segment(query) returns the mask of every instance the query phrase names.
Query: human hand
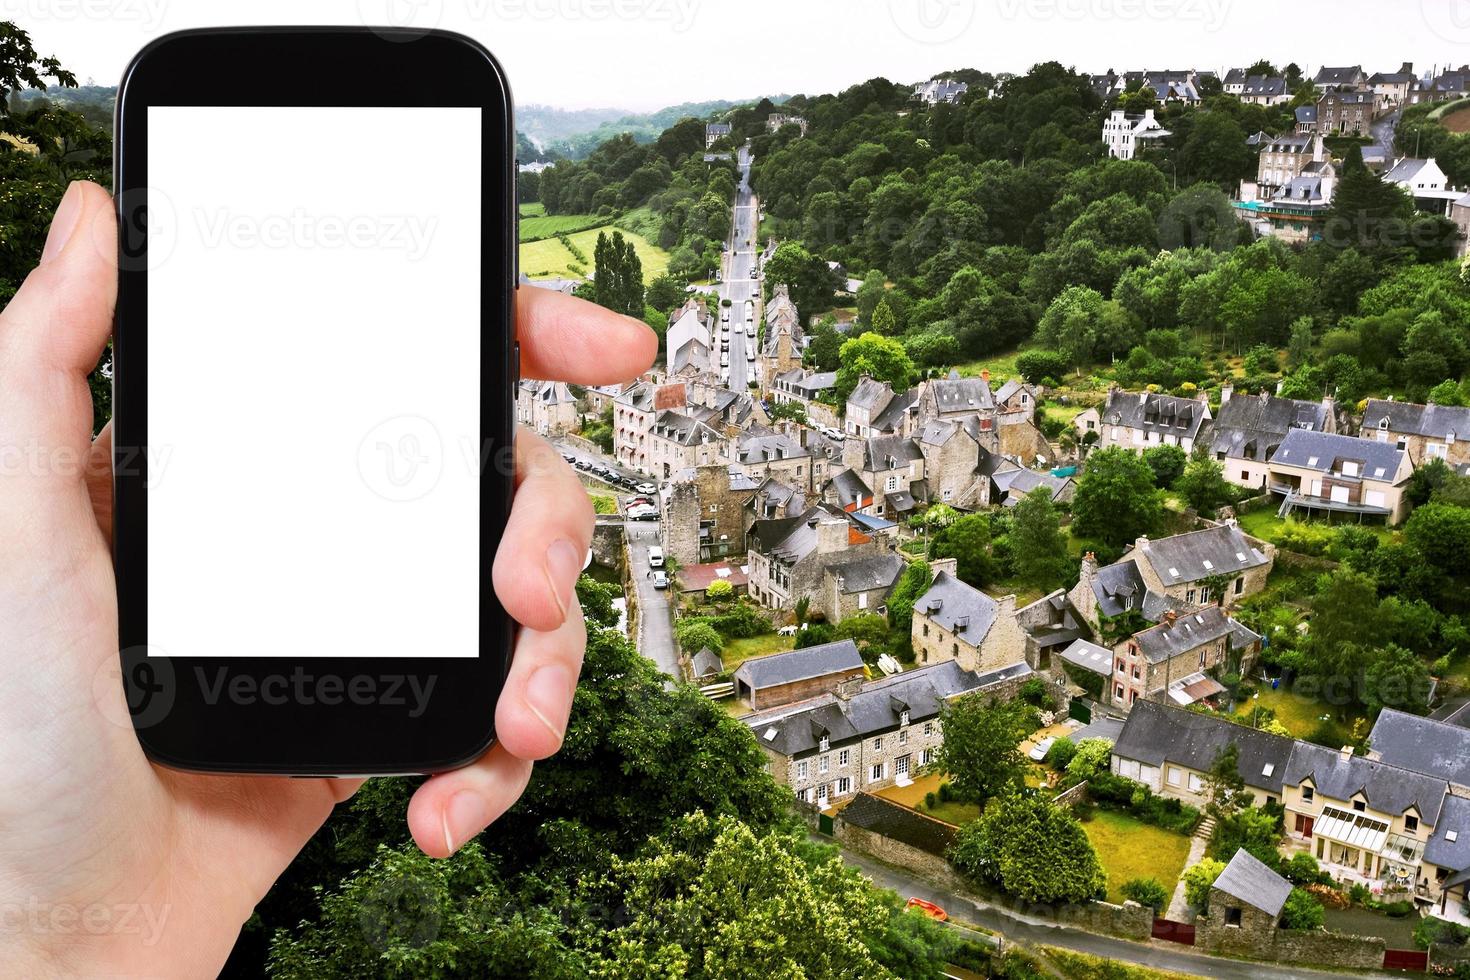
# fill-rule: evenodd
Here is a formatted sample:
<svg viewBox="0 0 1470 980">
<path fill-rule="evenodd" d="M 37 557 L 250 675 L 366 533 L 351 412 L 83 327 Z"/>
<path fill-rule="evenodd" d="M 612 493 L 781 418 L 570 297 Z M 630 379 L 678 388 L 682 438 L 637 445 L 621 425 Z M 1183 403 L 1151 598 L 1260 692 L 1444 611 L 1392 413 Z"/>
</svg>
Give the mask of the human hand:
<svg viewBox="0 0 1470 980">
<path fill-rule="evenodd" d="M 163 769 L 148 763 L 129 725 L 118 670 L 116 591 L 111 556 L 111 426 L 93 441 L 88 377 L 111 330 L 116 290 L 116 221 L 111 199 L 97 184 L 71 185 L 55 216 L 40 264 L 0 316 L 0 652 L 7 682 L 0 686 L 0 956 L 9 975 L 215 975 L 253 908 L 337 803 L 351 796 L 361 781 L 196 775 Z M 556 752 L 564 734 L 586 640 L 574 587 L 592 536 L 592 509 L 577 477 L 543 439 L 518 434 L 517 497 L 492 573 L 496 592 L 522 628 L 507 682 L 496 709 L 497 744 L 474 764 L 424 781 L 409 804 L 408 823 L 416 843 L 430 856 L 448 855 L 511 807 L 529 780 L 533 761 Z M 634 376 L 651 364 L 657 341 L 647 326 L 581 301 L 534 288 L 518 294 L 518 329 L 525 375 L 596 385 Z"/>
</svg>

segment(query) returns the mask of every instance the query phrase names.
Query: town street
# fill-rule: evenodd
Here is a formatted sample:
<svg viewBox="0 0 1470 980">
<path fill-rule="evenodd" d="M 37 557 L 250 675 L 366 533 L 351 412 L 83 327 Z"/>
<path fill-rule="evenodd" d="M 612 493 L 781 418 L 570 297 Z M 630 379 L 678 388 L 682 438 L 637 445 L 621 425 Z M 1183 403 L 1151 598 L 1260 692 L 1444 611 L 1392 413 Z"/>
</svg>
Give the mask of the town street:
<svg viewBox="0 0 1470 980">
<path fill-rule="evenodd" d="M 727 334 L 720 328 L 717 337 L 730 340 L 728 389 L 739 392 L 746 390 L 749 381 L 755 380 L 754 363 L 747 359 L 747 348 L 754 349 L 757 324 L 753 317 L 747 318 L 747 303 L 754 314 L 761 283 L 751 277 L 761 245 L 757 239 L 758 205 L 749 185 L 751 158 L 748 146 L 741 146 L 737 158 L 740 175 L 733 211 L 731 242 L 718 294 L 722 300 L 730 300 L 729 306 L 720 305 L 718 316 L 721 322 L 727 312 L 730 318 L 730 330 Z"/>
<path fill-rule="evenodd" d="M 1234 960 L 1191 953 L 1183 946 L 1138 943 L 1105 936 L 963 898 L 892 867 L 845 848 L 840 852 L 844 862 L 864 873 L 878 885 L 896 891 L 902 900 L 913 896 L 936 903 L 963 924 L 968 923 L 1003 935 L 1006 940 L 1031 945 L 1052 945 L 1123 962 L 1223 980 L 1312 980 L 1343 975 L 1339 972 Z M 1396 975 L 1355 971 L 1353 977 L 1387 977 Z M 829 838 L 813 835 L 813 841 L 832 843 Z"/>
<path fill-rule="evenodd" d="M 624 519 L 623 524 L 628 543 L 629 574 L 636 587 L 638 612 L 637 620 L 639 635 L 633 638 L 639 652 L 654 662 L 659 669 L 675 678 L 679 676 L 676 647 L 673 635 L 670 604 L 667 591 L 654 588 L 648 561 L 648 548 L 661 543 L 660 523 L 656 521 L 635 521 Z M 619 466 L 611 457 L 557 441 L 554 446 L 561 453 L 580 460 L 608 467 L 620 474 L 642 482 L 651 478 Z M 598 491 L 615 496 L 621 513 L 625 514 L 628 500 L 634 495 L 624 489 L 606 484 L 591 473 L 579 469 L 578 474 Z"/>
</svg>

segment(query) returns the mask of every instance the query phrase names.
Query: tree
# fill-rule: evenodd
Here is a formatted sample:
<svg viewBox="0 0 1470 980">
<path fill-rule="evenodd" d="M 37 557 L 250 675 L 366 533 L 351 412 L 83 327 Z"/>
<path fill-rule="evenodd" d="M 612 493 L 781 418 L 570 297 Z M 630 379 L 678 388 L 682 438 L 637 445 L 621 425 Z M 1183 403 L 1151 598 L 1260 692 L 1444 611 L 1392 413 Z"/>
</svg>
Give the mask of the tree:
<svg viewBox="0 0 1470 980">
<path fill-rule="evenodd" d="M 1412 713 L 1427 712 L 1432 683 L 1428 669 L 1423 660 L 1410 651 L 1396 644 L 1391 644 L 1376 653 L 1365 670 L 1363 703 L 1373 712 L 1388 707 Z"/>
<path fill-rule="evenodd" d="M 1245 782 L 1239 772 L 1239 745 L 1232 741 L 1218 752 L 1205 779 L 1208 811 L 1218 819 L 1222 816 L 1248 804 L 1242 797 Z"/>
<path fill-rule="evenodd" d="M 659 312 L 666 314 L 684 302 L 687 296 L 687 283 L 667 273 L 663 273 L 656 277 L 649 283 L 644 297 L 646 305 Z"/>
<path fill-rule="evenodd" d="M 1016 366 L 1018 373 L 1028 382 L 1034 385 L 1042 384 L 1048 379 L 1060 380 L 1067 372 L 1069 366 L 1067 360 L 1055 351 L 1047 350 L 1031 350 L 1023 353 L 1016 358 Z"/>
<path fill-rule="evenodd" d="M 835 394 L 839 402 L 845 402 L 863 375 L 891 385 L 896 391 L 906 390 L 914 374 L 914 366 L 902 343 L 896 339 L 871 332 L 866 332 L 856 338 L 849 339 L 842 344 L 839 353 L 840 366 L 837 372 Z"/>
<path fill-rule="evenodd" d="M 896 318 L 888 301 L 885 297 L 877 303 L 871 318 L 872 331 L 884 336 L 893 336 L 896 332 Z"/>
<path fill-rule="evenodd" d="M 1255 807 L 1246 803 L 1232 812 L 1224 812 L 1214 809 L 1208 811 L 1218 819 L 1209 843 L 1209 853 L 1211 857 L 1228 863 L 1239 850 L 1244 850 L 1273 869 L 1280 863 L 1279 850 L 1282 828 L 1277 812 Z"/>
<path fill-rule="evenodd" d="M 1308 639 L 1311 672 L 1330 683 L 1342 693 L 1353 692 L 1355 698 L 1369 651 L 1381 645 L 1386 639 L 1384 621 L 1380 615 L 1376 584 L 1370 577 L 1349 569 L 1340 568 L 1327 577 L 1312 601 L 1313 612 Z"/>
<path fill-rule="evenodd" d="M 1173 486 L 1183 472 L 1189 457 L 1181 447 L 1170 445 L 1157 445 L 1144 450 L 1142 458 L 1152 472 L 1154 485 L 1161 489 L 1167 489 Z"/>
<path fill-rule="evenodd" d="M 1154 487 L 1152 471 L 1140 457 L 1120 447 L 1111 447 L 1089 456 L 1084 473 L 1078 482 L 1072 506 L 1074 533 L 1082 537 L 1094 538 L 1115 547 L 1130 544 L 1140 536 L 1154 533 L 1162 519 L 1162 505 L 1159 492 Z"/>
<path fill-rule="evenodd" d="M 1175 488 L 1192 508 L 1201 514 L 1208 514 L 1229 503 L 1235 494 L 1232 485 L 1224 479 L 1222 463 L 1204 456 L 1200 456 L 1190 460 L 1174 484 Z"/>
<path fill-rule="evenodd" d="M 642 317 L 645 308 L 641 261 L 638 257 L 631 242 L 624 238 L 621 232 L 614 230 L 610 238 L 606 232 L 600 232 L 594 252 L 595 272 L 593 299 L 599 305 L 631 317 Z"/>
<path fill-rule="evenodd" d="M 1104 874 L 1084 829 L 1069 809 L 1058 807 L 1038 797 L 1009 796 L 993 800 L 979 819 L 962 826 L 949 853 L 949 860 L 963 873 L 976 880 L 992 883 L 1022 902 L 1055 904 L 1082 902 L 1101 897 L 1107 889 Z"/>
<path fill-rule="evenodd" d="M 1324 906 L 1315 896 L 1301 888 L 1294 887 L 1284 903 L 1281 915 L 1281 927 L 1285 929 L 1303 931 L 1322 929 L 1325 919 Z"/>
<path fill-rule="evenodd" d="M 1065 576 L 1069 563 L 1065 556 L 1066 544 L 1060 526 L 1060 518 L 1048 488 L 1039 486 L 1025 496 L 1014 508 L 1011 531 L 1007 535 L 1012 560 L 1018 576 L 1028 584 L 1040 587 L 1049 586 Z"/>
<path fill-rule="evenodd" d="M 1125 351 L 1131 344 L 1119 344 L 1119 339 L 1128 337 L 1133 331 L 1126 319 L 1130 316 L 1116 302 L 1105 300 L 1099 292 L 1086 286 L 1072 286 L 1055 298 L 1044 314 L 1037 328 L 1036 339 L 1043 345 L 1056 351 L 1079 372 L 1102 352 L 1120 347 Z"/>
<path fill-rule="evenodd" d="M 994 580 L 995 568 L 991 553 L 991 539 L 990 518 L 988 514 L 969 514 L 954 520 L 935 535 L 930 547 L 931 558 L 956 558 L 958 578 L 976 588 L 981 588 Z"/>
<path fill-rule="evenodd" d="M 1170 894 L 1156 878 L 1132 878 L 1122 885 L 1120 891 L 1125 898 L 1154 910 L 1156 916 L 1162 915 L 1168 906 Z"/>
<path fill-rule="evenodd" d="M 1207 909 L 1209 893 L 1215 882 L 1225 869 L 1225 863 L 1209 858 L 1205 858 L 1183 871 L 1181 878 L 1185 885 L 1185 899 L 1191 907 L 1202 911 Z"/>
<path fill-rule="evenodd" d="M 981 695 L 971 695 L 951 701 L 942 707 L 940 717 L 943 740 L 936 753 L 937 767 L 949 774 L 951 786 L 963 799 L 983 803 L 998 795 L 1019 790 L 1023 785 L 1027 763 L 1017 747 L 1035 721 L 1034 709 L 1019 702 L 993 702 Z"/>
<path fill-rule="evenodd" d="M 712 602 L 724 602 L 730 600 L 734 595 L 734 586 L 727 579 L 716 579 L 707 586 L 705 592 L 706 599 Z"/>
<path fill-rule="evenodd" d="M 1107 771 L 1111 758 L 1113 743 L 1105 738 L 1095 737 L 1085 739 L 1078 743 L 1075 752 L 1066 769 L 1067 774 L 1072 780 L 1080 781 L 1092 779 L 1101 772 Z"/>
<path fill-rule="evenodd" d="M 1309 361 L 1314 341 L 1314 326 L 1311 316 L 1302 316 L 1293 322 L 1289 337 L 1286 360 L 1288 370 L 1296 370 Z"/>
<path fill-rule="evenodd" d="M 723 649 L 724 639 L 717 629 L 706 619 L 685 619 L 680 621 L 676 629 L 676 636 L 680 646 L 686 653 L 693 654 L 706 647 L 717 653 Z"/>
<path fill-rule="evenodd" d="M 837 284 L 837 276 L 819 256 L 815 256 L 799 243 L 790 241 L 781 243 L 763 268 L 766 287 L 766 300 L 770 299 L 772 289 L 777 284 L 787 284 L 788 294 L 800 314 L 801 322 L 806 323 L 817 314 L 824 313 L 832 308 Z M 728 207 L 722 202 L 721 206 L 728 215 Z"/>
<path fill-rule="evenodd" d="M 802 425 L 807 424 L 808 414 L 805 406 L 802 402 L 791 400 L 789 401 L 779 401 L 772 404 L 767 414 L 772 421 L 789 420 Z"/>
<path fill-rule="evenodd" d="M 911 633 L 912 619 L 914 604 L 929 588 L 932 580 L 931 568 L 926 562 L 922 560 L 911 562 L 900 578 L 889 598 L 887 605 L 892 632 L 898 635 L 907 636 Z"/>
</svg>

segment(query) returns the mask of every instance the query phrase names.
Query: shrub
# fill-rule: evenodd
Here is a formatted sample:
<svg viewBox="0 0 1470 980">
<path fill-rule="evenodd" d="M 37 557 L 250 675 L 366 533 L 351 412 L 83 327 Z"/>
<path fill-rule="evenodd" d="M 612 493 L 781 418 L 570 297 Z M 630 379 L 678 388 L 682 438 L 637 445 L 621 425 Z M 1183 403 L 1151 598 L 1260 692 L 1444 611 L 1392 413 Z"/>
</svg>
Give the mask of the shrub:
<svg viewBox="0 0 1470 980">
<path fill-rule="evenodd" d="M 1348 893 L 1349 899 L 1353 904 L 1364 905 L 1371 899 L 1371 891 L 1367 886 L 1360 883 L 1355 883 L 1350 886 Z"/>
<path fill-rule="evenodd" d="M 1185 884 L 1185 894 L 1187 902 L 1194 908 L 1203 910 L 1207 907 L 1208 895 L 1216 880 L 1225 869 L 1225 863 L 1209 858 L 1206 858 L 1186 869 L 1180 877 Z"/>
<path fill-rule="evenodd" d="M 1421 919 L 1414 929 L 1414 941 L 1419 948 L 1428 949 L 1431 944 L 1462 946 L 1470 942 L 1470 928 L 1430 916 Z"/>
<path fill-rule="evenodd" d="M 1414 903 L 1408 900 L 1399 900 L 1389 903 L 1385 903 L 1380 906 L 1380 911 L 1392 918 L 1401 918 L 1406 917 L 1412 913 L 1415 909 Z"/>
<path fill-rule="evenodd" d="M 1101 738 L 1088 738 L 1078 744 L 1075 752 L 1066 769 L 1068 776 L 1078 781 L 1090 779 L 1107 770 L 1112 750 L 1112 741 Z"/>
<path fill-rule="evenodd" d="M 705 591 L 706 598 L 713 602 L 726 602 L 734 596 L 734 587 L 728 580 L 718 579 L 711 582 Z"/>
<path fill-rule="evenodd" d="M 1322 556 L 1337 539 L 1337 535 L 1329 527 L 1291 520 L 1286 520 L 1276 534 L 1276 543 L 1282 548 L 1309 556 Z"/>
<path fill-rule="evenodd" d="M 1048 708 L 1051 702 L 1048 687 L 1045 681 L 1039 677 L 1034 677 L 1022 684 L 1018 692 L 1020 699 L 1039 708 Z"/>
<path fill-rule="evenodd" d="M 742 602 L 736 604 L 731 610 L 711 620 L 712 624 L 725 636 L 732 639 L 754 637 L 769 632 L 771 628 L 770 623 L 763 617 L 748 603 Z"/>
<path fill-rule="evenodd" d="M 1067 374 L 1070 366 L 1061 354 L 1048 350 L 1034 350 L 1023 353 L 1017 357 L 1016 368 L 1023 378 L 1031 384 L 1042 384 L 1047 378 L 1060 378 Z"/>
<path fill-rule="evenodd" d="M 1055 770 L 1064 771 L 1076 753 L 1076 744 L 1068 737 L 1059 737 L 1051 746 L 1045 758 L 1045 762 Z"/>
<path fill-rule="evenodd" d="M 930 791 L 925 794 L 924 801 L 925 808 L 931 810 L 938 804 L 938 798 L 935 792 Z"/>
<path fill-rule="evenodd" d="M 1293 889 L 1286 900 L 1281 916 L 1281 928 L 1300 931 L 1320 929 L 1324 925 L 1325 917 L 1323 905 L 1316 897 L 1298 887 Z"/>
<path fill-rule="evenodd" d="M 1312 854 L 1305 852 L 1299 852 L 1282 863 L 1281 874 L 1296 885 L 1325 884 L 1331 880 L 1330 875 L 1320 869 L 1318 862 Z M 1363 888 L 1365 895 L 1368 890 L 1360 885 L 1355 885 L 1354 888 Z M 1354 901 L 1361 901 L 1355 897 Z"/>
<path fill-rule="evenodd" d="M 1156 914 L 1160 914 L 1166 909 L 1170 896 L 1168 891 L 1155 878 L 1135 878 L 1124 883 L 1120 890 L 1124 897 L 1154 910 Z"/>
</svg>

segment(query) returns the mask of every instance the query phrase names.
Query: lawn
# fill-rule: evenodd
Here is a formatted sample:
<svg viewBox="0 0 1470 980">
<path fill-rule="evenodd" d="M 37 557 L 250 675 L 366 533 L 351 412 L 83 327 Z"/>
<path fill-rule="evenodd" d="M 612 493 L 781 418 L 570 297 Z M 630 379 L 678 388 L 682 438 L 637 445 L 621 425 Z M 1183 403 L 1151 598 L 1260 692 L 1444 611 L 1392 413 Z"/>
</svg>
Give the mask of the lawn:
<svg viewBox="0 0 1470 980">
<path fill-rule="evenodd" d="M 1043 408 L 1043 413 L 1046 418 L 1070 424 L 1077 416 L 1086 410 L 1087 406 L 1075 403 L 1065 405 L 1048 403 Z"/>
<path fill-rule="evenodd" d="M 779 635 L 773 632 L 754 637 L 728 640 L 720 655 L 726 671 L 733 672 L 744 660 L 773 653 L 793 650 L 795 637 Z"/>
<path fill-rule="evenodd" d="M 1270 688 L 1269 683 L 1253 682 L 1259 684 L 1257 696 L 1237 705 L 1236 715 L 1249 719 L 1256 707 L 1274 709 L 1276 719 L 1295 737 L 1304 739 L 1326 722 L 1338 729 L 1344 741 L 1348 737 L 1345 728 L 1334 720 L 1328 706 L 1316 699 L 1306 697 L 1289 690 L 1284 686 L 1274 690 Z"/>
<path fill-rule="evenodd" d="M 1249 535 L 1274 543 L 1278 542 L 1279 534 L 1285 524 L 1285 520 L 1277 516 L 1277 511 L 1272 507 L 1267 507 L 1247 513 L 1239 517 L 1239 526 Z M 1364 523 L 1359 526 L 1379 536 L 1381 545 L 1391 543 L 1397 533 L 1383 524 Z M 1357 524 L 1355 520 L 1345 519 L 1333 522 L 1333 526 L 1343 526 L 1347 524 Z M 1297 515 L 1292 518 L 1301 523 L 1327 523 L 1319 520 L 1308 521 Z"/>
<path fill-rule="evenodd" d="M 1008 379 L 1018 376 L 1016 361 L 1022 350 L 1016 350 L 1011 352 L 956 365 L 955 368 L 962 377 L 975 377 L 988 370 L 993 378 Z"/>
<path fill-rule="evenodd" d="M 667 252 L 634 233 L 603 224 L 567 235 L 568 239 L 585 257 L 585 262 L 579 260 L 558 238 L 552 237 L 537 241 L 522 241 L 520 248 L 520 267 L 531 278 L 586 277 L 591 271 L 598 233 L 618 231 L 631 242 L 642 264 L 643 278 L 646 283 L 667 270 L 669 256 Z M 536 218 L 531 221 L 557 221 L 568 215 L 555 218 Z M 523 221 L 523 240 L 527 222 Z"/>
<path fill-rule="evenodd" d="M 527 208 L 534 207 L 540 209 L 541 205 L 522 205 L 519 233 L 519 241 L 524 243 L 553 237 L 558 234 L 575 232 L 605 224 L 605 219 L 594 215 L 581 214 L 569 215 L 546 215 L 543 208 L 539 213 L 528 214 Z"/>
<path fill-rule="evenodd" d="M 1094 811 L 1093 818 L 1082 825 L 1097 854 L 1107 879 L 1108 900 L 1115 903 L 1122 902 L 1121 885 L 1134 878 L 1153 877 L 1168 890 L 1173 887 L 1184 867 L 1190 844 L 1189 838 L 1142 822 L 1124 813 L 1099 808 Z"/>
<path fill-rule="evenodd" d="M 595 493 L 589 493 L 595 513 L 600 515 L 609 514 L 614 514 L 618 512 L 618 506 L 616 498 L 611 496 Z"/>
</svg>

